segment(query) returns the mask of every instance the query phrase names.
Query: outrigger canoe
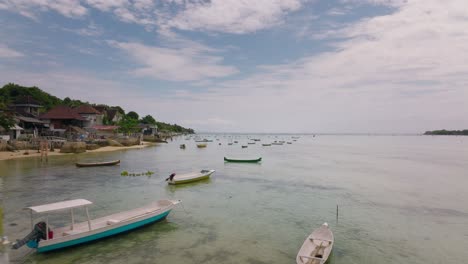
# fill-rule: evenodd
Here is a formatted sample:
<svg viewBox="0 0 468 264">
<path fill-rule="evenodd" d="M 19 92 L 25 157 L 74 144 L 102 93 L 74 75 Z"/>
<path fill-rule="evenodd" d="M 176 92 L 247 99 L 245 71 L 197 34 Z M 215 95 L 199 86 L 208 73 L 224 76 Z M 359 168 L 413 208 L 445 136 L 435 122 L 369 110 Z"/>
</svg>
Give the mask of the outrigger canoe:
<svg viewBox="0 0 468 264">
<path fill-rule="evenodd" d="M 39 252 L 46 252 L 60 249 L 85 243 L 129 231 L 161 220 L 165 218 L 179 201 L 167 200 L 161 200 L 147 205 L 143 207 L 122 212 L 91 220 L 89 216 L 88 207 L 93 202 L 83 199 L 71 200 L 25 208 L 30 210 L 31 214 L 31 226 L 32 232 L 23 239 L 16 242 L 11 248 L 17 249 L 26 244 L 29 248 L 34 248 Z M 68 226 L 54 228 L 50 225 L 48 216 L 53 212 L 60 212 L 66 212 L 71 214 L 71 224 Z M 87 216 L 87 220 L 79 223 L 75 223 L 74 208 L 84 208 Z M 45 222 L 41 221 L 33 225 L 34 222 L 33 213 L 41 213 L 45 215 Z"/>
<path fill-rule="evenodd" d="M 334 236 L 327 223 L 324 223 L 321 227 L 313 231 L 307 238 L 300 249 L 296 258 L 296 264 L 324 264 L 328 259 L 332 250 L 334 242 Z"/>
<path fill-rule="evenodd" d="M 112 161 L 103 162 L 89 163 L 76 163 L 76 166 L 79 167 L 86 167 L 103 166 L 109 166 L 116 165 L 120 163 L 120 160 L 116 160 Z"/>
<path fill-rule="evenodd" d="M 248 160 L 240 159 L 231 159 L 224 157 L 224 161 L 228 162 L 232 162 L 249 163 L 256 163 L 261 161 L 262 159 L 261 157 L 257 159 L 246 159 Z"/>
<path fill-rule="evenodd" d="M 197 172 L 185 174 L 176 174 L 173 179 L 168 181 L 168 184 L 174 185 L 188 183 L 202 180 L 207 179 L 216 171 L 214 170 L 202 170 L 199 172 Z"/>
</svg>

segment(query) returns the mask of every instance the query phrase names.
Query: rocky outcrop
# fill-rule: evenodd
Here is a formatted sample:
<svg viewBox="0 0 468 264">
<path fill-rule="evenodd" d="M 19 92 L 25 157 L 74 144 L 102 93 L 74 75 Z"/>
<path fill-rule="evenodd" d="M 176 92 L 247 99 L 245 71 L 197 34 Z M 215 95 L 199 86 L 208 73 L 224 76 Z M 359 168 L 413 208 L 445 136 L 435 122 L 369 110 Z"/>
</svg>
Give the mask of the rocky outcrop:
<svg viewBox="0 0 468 264">
<path fill-rule="evenodd" d="M 123 145 L 115 140 L 109 139 L 107 141 L 109 146 L 111 146 L 122 147 Z"/>
<path fill-rule="evenodd" d="M 94 150 L 99 148 L 101 147 L 97 144 L 86 144 L 86 150 Z"/>
<path fill-rule="evenodd" d="M 65 142 L 60 151 L 62 153 L 81 153 L 86 152 L 86 143 L 84 142 Z"/>
<path fill-rule="evenodd" d="M 121 145 L 126 146 L 140 145 L 140 138 L 138 137 L 131 137 L 127 138 L 122 138 L 116 139 Z"/>
</svg>

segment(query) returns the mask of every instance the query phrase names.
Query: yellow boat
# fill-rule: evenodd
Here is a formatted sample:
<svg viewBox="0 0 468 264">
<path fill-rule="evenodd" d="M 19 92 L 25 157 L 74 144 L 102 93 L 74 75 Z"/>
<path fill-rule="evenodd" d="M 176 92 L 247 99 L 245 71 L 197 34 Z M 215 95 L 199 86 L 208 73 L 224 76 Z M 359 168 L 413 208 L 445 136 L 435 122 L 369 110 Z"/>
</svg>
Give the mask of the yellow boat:
<svg viewBox="0 0 468 264">
<path fill-rule="evenodd" d="M 201 170 L 200 172 L 196 172 L 185 174 L 175 175 L 172 180 L 168 180 L 168 184 L 174 185 L 188 183 L 197 181 L 207 179 L 216 171 L 214 170 Z"/>
<path fill-rule="evenodd" d="M 207 144 L 197 144 L 197 147 L 200 148 L 206 148 L 207 146 Z"/>
</svg>

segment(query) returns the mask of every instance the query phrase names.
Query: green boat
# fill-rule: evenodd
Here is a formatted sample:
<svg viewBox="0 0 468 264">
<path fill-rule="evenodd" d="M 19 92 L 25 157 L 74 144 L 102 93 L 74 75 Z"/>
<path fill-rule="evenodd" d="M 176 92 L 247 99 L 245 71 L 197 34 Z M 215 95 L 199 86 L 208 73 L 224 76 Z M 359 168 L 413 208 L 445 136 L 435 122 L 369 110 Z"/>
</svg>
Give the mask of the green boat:
<svg viewBox="0 0 468 264">
<path fill-rule="evenodd" d="M 262 159 L 261 157 L 257 159 L 246 159 L 248 160 L 240 159 L 231 159 L 224 157 L 224 161 L 229 162 L 233 162 L 250 163 L 256 163 L 261 161 Z"/>
</svg>

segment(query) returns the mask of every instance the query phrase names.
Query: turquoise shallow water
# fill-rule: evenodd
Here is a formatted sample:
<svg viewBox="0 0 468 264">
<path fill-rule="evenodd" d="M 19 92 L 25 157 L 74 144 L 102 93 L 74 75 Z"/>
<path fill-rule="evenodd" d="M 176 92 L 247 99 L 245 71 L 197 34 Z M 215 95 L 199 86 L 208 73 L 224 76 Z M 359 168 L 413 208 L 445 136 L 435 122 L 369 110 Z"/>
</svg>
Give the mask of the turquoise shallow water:
<svg viewBox="0 0 468 264">
<path fill-rule="evenodd" d="M 197 149 L 194 142 L 180 138 L 170 143 L 144 149 L 105 153 L 53 157 L 47 165 L 34 158 L 5 161 L 0 161 L 0 182 L 4 213 L 4 231 L 11 240 L 22 237 L 29 232 L 29 217 L 22 207 L 83 197 L 94 202 L 90 213 L 96 217 L 133 208 L 161 198 L 180 199 L 184 202 L 174 210 L 165 221 L 128 233 L 90 244 L 41 255 L 24 248 L 18 251 L 4 251 L 0 257 L 0 262 L 23 263 L 215 263 L 295 263 L 295 257 L 306 236 L 324 222 L 328 222 L 334 232 L 336 242 L 330 263 L 422 263 L 466 263 L 468 253 L 468 137 L 386 136 L 303 136 L 291 145 L 263 147 L 259 144 L 279 140 L 291 141 L 291 135 L 254 135 L 263 141 L 242 150 L 240 145 L 248 141 L 247 135 L 216 135 L 220 140 L 208 144 L 207 149 Z M 180 186 L 168 186 L 164 180 L 171 172 L 182 173 L 204 168 L 216 169 L 211 180 Z M 122 159 L 121 166 L 94 168 L 75 168 L 74 161 Z M 262 164 L 242 164 L 224 163 L 223 157 L 263 157 Z M 148 170 L 156 172 L 150 177 L 120 177 L 121 170 L 140 172 Z M 69 215 L 54 215 L 50 217 L 55 225 L 63 224 Z M 231 146 L 225 144 L 231 140 L 238 140 L 239 144 Z M 186 150 L 179 150 L 180 143 L 188 144 Z M 336 205 L 340 207 L 338 222 L 336 216 Z"/>
</svg>

